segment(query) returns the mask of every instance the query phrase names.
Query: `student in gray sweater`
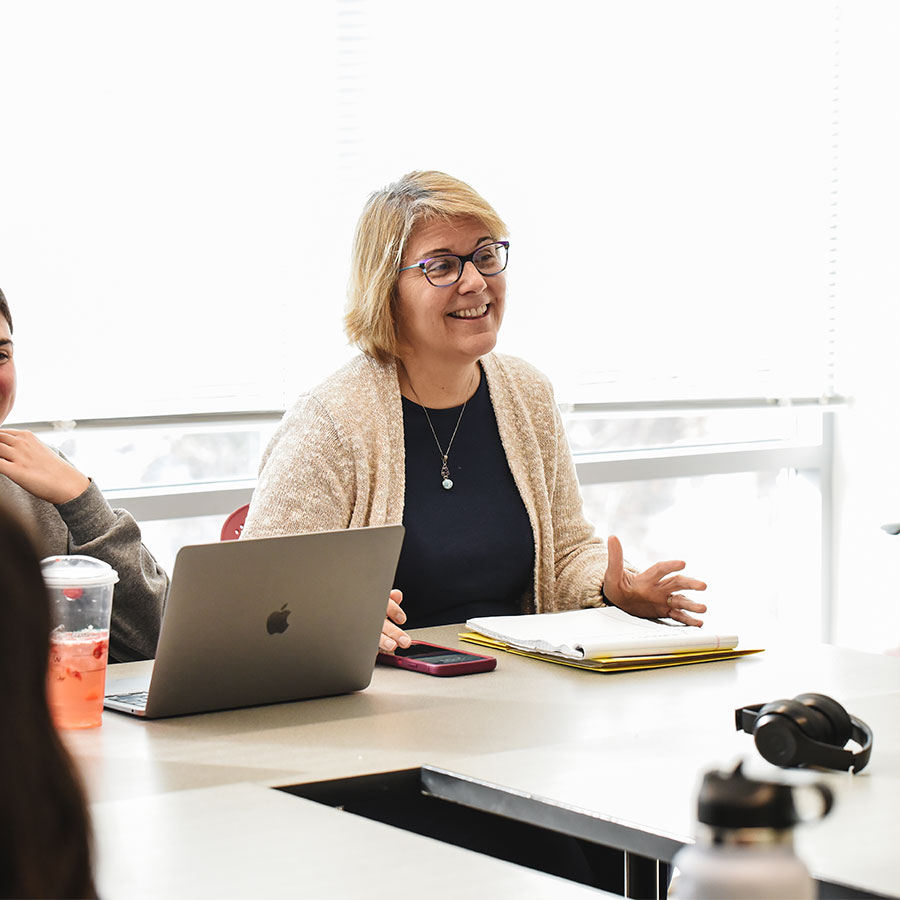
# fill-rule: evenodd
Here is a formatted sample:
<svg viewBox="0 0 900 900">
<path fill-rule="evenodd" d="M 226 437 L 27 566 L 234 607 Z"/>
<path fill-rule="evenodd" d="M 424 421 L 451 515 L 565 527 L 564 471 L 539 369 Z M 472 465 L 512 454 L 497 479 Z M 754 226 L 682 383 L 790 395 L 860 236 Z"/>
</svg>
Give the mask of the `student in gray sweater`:
<svg viewBox="0 0 900 900">
<path fill-rule="evenodd" d="M 0 428 L 0 504 L 17 515 L 31 537 L 41 557 L 70 554 L 93 556 L 108 563 L 117 571 L 119 579 L 114 592 L 110 641 L 110 661 L 131 661 L 154 656 L 169 578 L 142 543 L 139 527 L 128 511 L 112 509 L 95 483 L 68 462 L 60 452 L 45 445 L 29 431 Z M 15 399 L 16 377 L 13 349 L 11 316 L 6 299 L 0 290 L 0 427 L 9 415 Z"/>
</svg>

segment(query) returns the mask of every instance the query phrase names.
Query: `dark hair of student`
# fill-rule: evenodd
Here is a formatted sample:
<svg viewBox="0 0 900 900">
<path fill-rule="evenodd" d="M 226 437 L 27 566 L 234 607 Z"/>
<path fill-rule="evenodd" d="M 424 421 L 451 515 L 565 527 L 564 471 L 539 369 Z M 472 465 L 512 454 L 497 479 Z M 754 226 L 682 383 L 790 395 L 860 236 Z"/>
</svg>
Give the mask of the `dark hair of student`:
<svg viewBox="0 0 900 900">
<path fill-rule="evenodd" d="M 13 329 L 11 315 L 7 301 L 1 289 L 0 290 L 0 313 L 6 320 L 9 326 L 10 332 L 12 335 Z"/>
<path fill-rule="evenodd" d="M 45 689 L 49 641 L 49 604 L 37 554 L 19 523 L 0 506 L 0 608 L 3 614 L 0 630 L 0 682 L 3 686 L 0 708 L 0 897 L 96 898 L 92 872 L 89 817 L 81 784 L 73 763 L 52 724 Z"/>
</svg>

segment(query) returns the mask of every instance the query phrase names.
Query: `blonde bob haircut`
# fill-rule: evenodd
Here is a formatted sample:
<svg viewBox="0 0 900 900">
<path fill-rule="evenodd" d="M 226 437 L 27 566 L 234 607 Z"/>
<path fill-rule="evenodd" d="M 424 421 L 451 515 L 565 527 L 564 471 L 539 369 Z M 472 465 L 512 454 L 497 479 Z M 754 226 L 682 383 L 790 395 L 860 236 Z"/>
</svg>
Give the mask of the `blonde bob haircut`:
<svg viewBox="0 0 900 900">
<path fill-rule="evenodd" d="M 382 362 L 389 362 L 397 356 L 397 338 L 395 314 L 396 288 L 404 254 L 411 234 L 418 225 L 442 220 L 475 219 L 484 225 L 486 233 L 499 240 L 508 234 L 508 229 L 493 208 L 468 184 L 439 171 L 414 171 L 369 196 L 358 223 L 353 246 L 345 326 L 346 336 L 363 351 Z"/>
</svg>

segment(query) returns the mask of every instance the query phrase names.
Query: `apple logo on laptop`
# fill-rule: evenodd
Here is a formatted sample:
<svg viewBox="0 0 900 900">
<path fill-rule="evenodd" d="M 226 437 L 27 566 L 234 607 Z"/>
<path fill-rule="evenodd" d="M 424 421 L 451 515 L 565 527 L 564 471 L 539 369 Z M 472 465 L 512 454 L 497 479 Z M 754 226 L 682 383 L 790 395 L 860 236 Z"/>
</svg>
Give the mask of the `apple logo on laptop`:
<svg viewBox="0 0 900 900">
<path fill-rule="evenodd" d="M 291 612 L 287 607 L 287 602 L 278 610 L 273 612 L 268 616 L 266 626 L 269 634 L 280 634 L 285 632 L 289 626 L 287 619 Z"/>
</svg>

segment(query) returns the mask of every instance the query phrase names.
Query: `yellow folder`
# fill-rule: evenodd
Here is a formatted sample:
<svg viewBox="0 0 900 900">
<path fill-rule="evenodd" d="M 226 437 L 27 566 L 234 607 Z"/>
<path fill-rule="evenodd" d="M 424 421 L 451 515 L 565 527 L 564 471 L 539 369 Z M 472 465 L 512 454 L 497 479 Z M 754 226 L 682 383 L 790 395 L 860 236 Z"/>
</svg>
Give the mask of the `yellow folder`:
<svg viewBox="0 0 900 900">
<path fill-rule="evenodd" d="M 573 659 L 553 654 L 521 649 L 509 645 L 502 641 L 474 632 L 459 633 L 459 640 L 494 650 L 498 650 L 545 661 L 607 674 L 617 672 L 656 668 L 733 659 L 752 654 L 763 652 L 763 648 L 706 650 L 624 657 L 613 657 L 590 659 Z"/>
</svg>

